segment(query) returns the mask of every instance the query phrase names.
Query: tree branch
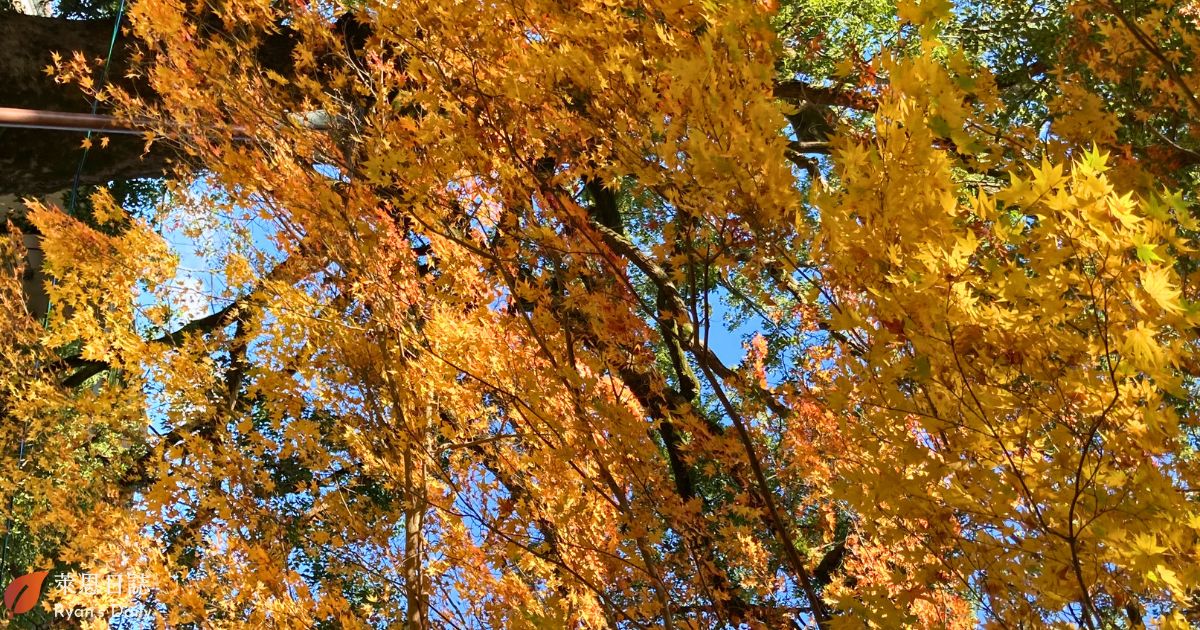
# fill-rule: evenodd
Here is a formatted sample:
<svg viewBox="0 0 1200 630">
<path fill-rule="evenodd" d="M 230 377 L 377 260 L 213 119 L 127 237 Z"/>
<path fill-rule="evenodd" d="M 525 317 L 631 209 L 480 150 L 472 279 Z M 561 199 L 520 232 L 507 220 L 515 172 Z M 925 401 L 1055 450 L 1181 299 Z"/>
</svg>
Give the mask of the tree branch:
<svg viewBox="0 0 1200 630">
<path fill-rule="evenodd" d="M 777 82 L 773 89 L 773 95 L 779 99 L 801 101 L 817 105 L 843 107 L 863 111 L 874 111 L 877 107 L 877 101 L 874 96 L 837 87 L 829 87 L 815 86 L 799 80 L 787 80 Z"/>
<path fill-rule="evenodd" d="M 153 339 L 149 343 L 179 346 L 189 334 L 198 333 L 202 334 L 214 331 L 234 323 L 238 316 L 240 309 L 259 297 L 264 287 L 261 283 L 248 293 L 236 299 L 225 307 L 209 315 L 189 322 L 177 330 Z M 68 388 L 78 387 L 92 377 L 112 367 L 106 362 L 68 358 L 63 361 L 69 367 L 78 368 L 59 383 Z M 264 282 L 278 280 L 293 266 L 291 258 L 278 265 L 264 277 Z"/>
</svg>

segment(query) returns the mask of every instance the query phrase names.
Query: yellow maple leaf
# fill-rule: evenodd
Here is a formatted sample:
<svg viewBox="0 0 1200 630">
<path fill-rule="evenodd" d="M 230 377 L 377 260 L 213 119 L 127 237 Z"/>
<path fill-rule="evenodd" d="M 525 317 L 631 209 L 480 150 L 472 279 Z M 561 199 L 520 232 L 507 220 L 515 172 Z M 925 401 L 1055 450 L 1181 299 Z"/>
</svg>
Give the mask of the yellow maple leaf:
<svg viewBox="0 0 1200 630">
<path fill-rule="evenodd" d="M 1164 310 L 1173 314 L 1179 313 L 1183 310 L 1179 302 L 1180 291 L 1172 285 L 1167 268 L 1162 266 L 1152 266 L 1142 272 L 1140 277 L 1143 290 Z"/>
</svg>

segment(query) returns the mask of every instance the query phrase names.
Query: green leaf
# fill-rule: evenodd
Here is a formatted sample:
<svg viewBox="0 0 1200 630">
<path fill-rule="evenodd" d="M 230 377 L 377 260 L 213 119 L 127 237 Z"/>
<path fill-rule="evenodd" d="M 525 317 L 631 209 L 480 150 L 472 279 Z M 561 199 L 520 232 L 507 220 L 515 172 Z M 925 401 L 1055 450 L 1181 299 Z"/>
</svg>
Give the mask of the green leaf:
<svg viewBox="0 0 1200 630">
<path fill-rule="evenodd" d="M 1163 258 L 1157 254 L 1153 245 L 1145 243 L 1141 243 L 1136 246 L 1137 258 L 1143 262 L 1158 262 L 1163 261 Z"/>
</svg>

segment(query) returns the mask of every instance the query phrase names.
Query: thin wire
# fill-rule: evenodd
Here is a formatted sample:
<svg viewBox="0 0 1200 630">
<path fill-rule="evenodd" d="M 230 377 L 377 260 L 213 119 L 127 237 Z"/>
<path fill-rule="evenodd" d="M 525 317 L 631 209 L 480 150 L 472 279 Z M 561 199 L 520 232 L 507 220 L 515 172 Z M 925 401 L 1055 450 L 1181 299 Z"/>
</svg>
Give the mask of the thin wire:
<svg viewBox="0 0 1200 630">
<path fill-rule="evenodd" d="M 102 89 L 106 82 L 112 57 L 120 30 L 125 8 L 125 0 L 120 1 L 99 85 Z M 14 522 L 13 515 L 16 493 L 10 496 L 10 503 L 6 520 L 6 530 L 0 552 L 0 576 L 5 576 L 7 569 L 7 556 Z M 73 216 L 76 212 L 77 194 L 88 151 L 91 143 L 87 142 L 74 176 L 70 197 L 70 212 Z M 18 468 L 24 468 L 27 447 L 28 425 L 23 427 L 18 453 Z M 42 320 L 43 327 L 48 324 L 50 305 L 49 302 Z M 91 112 L 95 115 L 99 104 L 99 98 L 93 98 Z M 35 371 L 40 371 L 40 357 L 35 362 Z M 93 133 L 90 129 L 87 133 L 87 138 L 90 142 Z"/>
<path fill-rule="evenodd" d="M 125 8 L 125 0 L 120 0 L 107 54 L 99 83 L 100 89 L 106 84 L 110 65 L 117 38 L 118 38 Z M 74 175 L 69 204 L 70 212 L 72 216 L 76 214 L 77 195 L 83 170 L 90 147 L 93 130 L 87 130 L 83 153 Z M 98 109 L 99 98 L 92 98 L 91 114 L 95 115 Z"/>
<path fill-rule="evenodd" d="M 13 524 L 12 510 L 15 504 L 15 493 L 10 498 L 10 503 L 9 514 L 6 520 L 6 531 L 3 542 L 3 547 L 0 551 L 0 576 L 4 576 L 7 566 L 7 555 Z M 23 468 L 26 446 L 27 426 L 22 432 L 22 437 L 19 449 L 19 468 Z"/>
</svg>

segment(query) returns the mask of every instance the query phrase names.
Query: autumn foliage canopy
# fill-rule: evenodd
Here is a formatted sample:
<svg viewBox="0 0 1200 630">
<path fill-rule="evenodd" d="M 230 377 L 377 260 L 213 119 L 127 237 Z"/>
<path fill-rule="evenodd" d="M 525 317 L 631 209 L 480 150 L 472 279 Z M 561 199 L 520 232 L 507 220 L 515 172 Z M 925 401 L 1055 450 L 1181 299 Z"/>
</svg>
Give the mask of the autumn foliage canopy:
<svg viewBox="0 0 1200 630">
<path fill-rule="evenodd" d="M 175 170 L 157 208 L 136 211 L 97 191 L 86 217 L 31 199 L 28 222 L 40 235 L 51 310 L 43 323 L 25 312 L 20 237 L 4 241 L 0 333 L 0 493 L 10 538 L 7 569 L 148 574 L 152 589 L 127 600 L 172 628 L 874 628 L 1191 627 L 1200 622 L 1200 360 L 1200 277 L 1195 166 L 1200 163 L 1200 4 L 1182 0 L 1075 2 L 584 0 L 321 2 L 133 0 L 125 18 L 136 90 L 96 81 L 96 61 L 63 52 L 45 61 L 67 89 L 83 89 L 124 119 L 150 125 L 147 150 L 173 150 Z M 91 605 L 48 582 L 43 607 Z"/>
</svg>

